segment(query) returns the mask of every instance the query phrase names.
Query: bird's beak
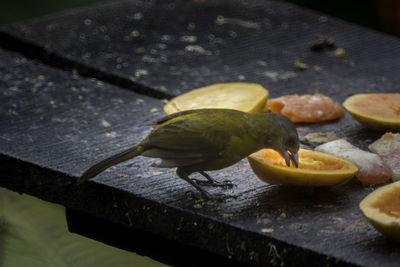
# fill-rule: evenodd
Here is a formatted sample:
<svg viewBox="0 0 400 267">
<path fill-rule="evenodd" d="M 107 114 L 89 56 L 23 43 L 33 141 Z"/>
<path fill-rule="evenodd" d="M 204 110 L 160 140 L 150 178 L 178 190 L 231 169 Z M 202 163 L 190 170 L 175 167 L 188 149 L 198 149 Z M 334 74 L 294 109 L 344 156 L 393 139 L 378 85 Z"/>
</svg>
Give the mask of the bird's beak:
<svg viewBox="0 0 400 267">
<path fill-rule="evenodd" d="M 290 158 L 293 164 L 297 169 L 298 167 L 299 160 L 297 151 L 293 152 L 294 151 L 289 151 Z"/>
<path fill-rule="evenodd" d="M 298 165 L 298 153 L 296 152 L 288 151 L 284 151 L 283 154 L 283 156 L 285 160 L 286 164 L 289 168 L 290 165 L 290 161 L 297 169 Z"/>
</svg>

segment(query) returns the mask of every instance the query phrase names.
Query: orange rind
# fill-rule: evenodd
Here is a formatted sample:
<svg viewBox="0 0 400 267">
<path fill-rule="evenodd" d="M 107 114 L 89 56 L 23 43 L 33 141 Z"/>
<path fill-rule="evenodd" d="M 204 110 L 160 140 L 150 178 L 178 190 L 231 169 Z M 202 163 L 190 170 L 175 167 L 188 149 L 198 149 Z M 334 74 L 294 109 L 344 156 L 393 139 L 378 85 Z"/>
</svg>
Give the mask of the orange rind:
<svg viewBox="0 0 400 267">
<path fill-rule="evenodd" d="M 193 90 L 178 96 L 168 101 L 164 107 L 164 111 L 169 114 L 186 110 L 209 108 L 220 108 L 240 110 L 241 111 L 251 113 L 261 113 L 263 110 L 269 94 L 267 90 L 259 84 L 253 83 L 245 83 L 236 82 L 232 83 L 220 83 L 211 85 Z"/>
</svg>

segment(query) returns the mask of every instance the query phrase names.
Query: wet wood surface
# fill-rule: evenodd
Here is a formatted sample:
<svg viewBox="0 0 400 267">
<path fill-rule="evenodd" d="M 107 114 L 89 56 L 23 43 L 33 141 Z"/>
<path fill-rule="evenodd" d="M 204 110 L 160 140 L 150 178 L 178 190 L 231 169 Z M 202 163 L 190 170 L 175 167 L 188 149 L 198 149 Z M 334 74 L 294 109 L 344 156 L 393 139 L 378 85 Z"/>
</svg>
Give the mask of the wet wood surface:
<svg viewBox="0 0 400 267">
<path fill-rule="evenodd" d="M 309 188 L 268 185 L 257 179 L 245 159 L 230 168 L 210 173 L 218 180 L 230 180 L 238 186 L 232 189 L 205 188 L 212 194 L 225 194 L 224 202 L 203 201 L 192 187 L 175 176 L 173 169 L 160 169 L 153 167 L 154 160 L 140 157 L 112 168 L 88 183 L 77 186 L 75 182 L 84 170 L 101 159 L 134 145 L 151 130 L 148 123 L 162 116 L 163 99 L 212 83 L 239 81 L 260 83 L 268 89 L 271 97 L 294 93 L 324 93 L 340 103 L 350 94 L 368 92 L 399 92 L 400 40 L 291 5 L 273 1 L 261 1 L 248 4 L 233 1 L 121 1 L 72 11 L 1 29 L 0 34 L 0 102 L 0 165 L 1 173 L 0 186 L 33 195 L 129 228 L 146 232 L 217 254 L 234 261 L 261 266 L 335 265 L 396 266 L 400 259 L 400 248 L 378 234 L 362 216 L 357 204 L 375 187 L 363 187 L 355 180 L 343 186 L 331 188 Z M 340 137 L 347 137 L 350 142 L 364 149 L 382 134 L 363 127 L 347 114 L 339 120 L 316 125 L 299 123 L 298 128 L 301 140 L 309 132 L 333 132 Z M 308 46 L 320 35 L 328 35 L 335 39 L 336 46 L 346 49 L 344 57 L 336 57 L 333 50 L 311 51 Z M 294 69 L 294 60 L 306 63 L 308 68 L 302 71 Z M 309 149 L 315 145 L 303 141 L 302 146 Z"/>
</svg>

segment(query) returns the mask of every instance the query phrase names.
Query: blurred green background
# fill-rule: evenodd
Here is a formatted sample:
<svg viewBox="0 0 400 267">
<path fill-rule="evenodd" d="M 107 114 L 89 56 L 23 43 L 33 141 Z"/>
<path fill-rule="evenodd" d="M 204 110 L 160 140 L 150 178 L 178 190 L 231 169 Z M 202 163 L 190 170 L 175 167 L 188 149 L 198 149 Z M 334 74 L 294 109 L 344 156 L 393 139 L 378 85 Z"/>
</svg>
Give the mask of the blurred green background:
<svg viewBox="0 0 400 267">
<path fill-rule="evenodd" d="M 166 265 L 152 259 L 135 253 L 122 250 L 76 234 L 70 233 L 68 229 L 65 212 L 65 208 L 59 205 L 50 203 L 25 194 L 20 194 L 0 187 L 0 267 L 65 267 L 69 266 L 80 267 L 107 267 L 111 266 L 122 267 L 129 267 L 133 266 L 140 267 L 166 267 Z"/>
</svg>

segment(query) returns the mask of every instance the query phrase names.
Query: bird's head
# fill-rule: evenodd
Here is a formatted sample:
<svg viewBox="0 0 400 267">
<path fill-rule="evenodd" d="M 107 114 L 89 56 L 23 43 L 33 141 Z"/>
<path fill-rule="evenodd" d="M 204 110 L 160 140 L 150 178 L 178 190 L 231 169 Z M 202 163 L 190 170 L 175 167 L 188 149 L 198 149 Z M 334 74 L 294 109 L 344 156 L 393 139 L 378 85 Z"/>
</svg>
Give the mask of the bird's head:
<svg viewBox="0 0 400 267">
<path fill-rule="evenodd" d="M 273 143 L 270 147 L 280 153 L 285 160 L 287 166 L 290 166 L 290 161 L 294 166 L 298 167 L 298 157 L 299 143 L 299 139 L 296 127 L 292 121 L 287 117 L 279 114 L 271 113 L 270 114 L 275 122 Z"/>
</svg>

